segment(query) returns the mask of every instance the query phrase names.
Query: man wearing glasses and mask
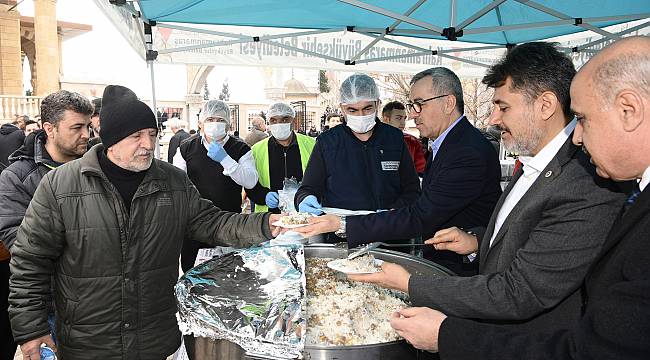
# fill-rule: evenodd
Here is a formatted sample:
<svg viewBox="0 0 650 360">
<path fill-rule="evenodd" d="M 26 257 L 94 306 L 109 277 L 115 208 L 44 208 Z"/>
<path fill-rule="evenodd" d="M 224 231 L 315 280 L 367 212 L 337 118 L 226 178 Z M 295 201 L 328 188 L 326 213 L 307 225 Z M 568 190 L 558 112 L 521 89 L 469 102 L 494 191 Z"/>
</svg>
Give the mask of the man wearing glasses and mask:
<svg viewBox="0 0 650 360">
<path fill-rule="evenodd" d="M 320 135 L 313 151 L 303 178 L 303 182 L 296 195 L 295 202 L 300 211 L 318 215 L 322 213 L 321 206 L 354 210 L 380 210 L 400 208 L 410 205 L 419 197 L 420 192 L 419 179 L 400 130 L 379 121 L 377 114 L 380 105 L 378 89 L 373 79 L 363 74 L 354 74 L 346 79 L 341 85 L 340 92 L 341 103 L 340 108 L 345 118 L 344 125 L 335 127 Z M 345 240 L 330 234 L 327 241 L 336 242 Z"/>
<path fill-rule="evenodd" d="M 339 236 L 346 236 L 349 247 L 355 247 L 369 242 L 418 237 L 429 238 L 438 230 L 454 226 L 468 230 L 477 227 L 485 227 L 501 194 L 500 181 L 500 166 L 497 154 L 492 146 L 468 120 L 464 115 L 463 94 L 459 78 L 452 71 L 443 67 L 425 70 L 415 75 L 411 81 L 410 102 L 406 104 L 407 115 L 414 119 L 421 136 L 433 139 L 432 154 L 427 163 L 422 184 L 422 196 L 410 206 L 395 210 L 362 216 L 341 217 L 330 215 L 312 219 L 312 225 L 296 230 L 308 236 L 335 230 Z M 461 275 L 474 275 L 478 267 L 464 256 L 448 251 L 436 251 L 431 247 L 425 247 L 424 257 L 440 264 Z"/>
<path fill-rule="evenodd" d="M 237 213 L 241 212 L 242 196 L 242 187 L 253 188 L 258 180 L 258 176 L 250 147 L 241 139 L 227 135 L 231 122 L 228 104 L 220 100 L 210 100 L 204 105 L 200 115 L 199 124 L 202 136 L 196 135 L 184 140 L 173 159 L 173 164 L 180 169 L 184 170 L 203 198 L 211 200 L 213 204 L 223 210 Z M 181 253 L 181 266 L 184 272 L 193 267 L 198 249 L 212 246 L 192 240 L 183 244 L 183 249 Z"/>
<path fill-rule="evenodd" d="M 253 189 L 247 190 L 247 194 L 255 204 L 255 212 L 264 212 L 268 211 L 279 213 L 279 197 L 278 190 L 283 189 L 285 179 L 295 178 L 297 181 L 301 181 L 315 144 L 315 138 L 294 132 L 294 125 L 296 118 L 296 112 L 289 104 L 278 102 L 270 106 L 267 112 L 271 136 L 256 143 L 253 147 L 253 155 L 259 176 L 259 182 Z"/>
</svg>

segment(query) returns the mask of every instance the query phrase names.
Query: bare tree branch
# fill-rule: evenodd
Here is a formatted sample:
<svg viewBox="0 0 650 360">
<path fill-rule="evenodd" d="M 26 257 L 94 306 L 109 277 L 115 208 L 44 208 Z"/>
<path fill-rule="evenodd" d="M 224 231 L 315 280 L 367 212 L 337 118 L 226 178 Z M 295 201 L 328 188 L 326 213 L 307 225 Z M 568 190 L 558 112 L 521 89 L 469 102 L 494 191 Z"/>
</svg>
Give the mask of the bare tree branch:
<svg viewBox="0 0 650 360">
<path fill-rule="evenodd" d="M 478 128 L 485 129 L 488 125 L 488 121 L 491 110 L 491 104 L 493 93 L 493 89 L 489 88 L 482 84 L 478 78 L 471 79 L 465 79 L 461 80 L 463 91 L 465 106 L 465 114 L 474 124 Z"/>
</svg>

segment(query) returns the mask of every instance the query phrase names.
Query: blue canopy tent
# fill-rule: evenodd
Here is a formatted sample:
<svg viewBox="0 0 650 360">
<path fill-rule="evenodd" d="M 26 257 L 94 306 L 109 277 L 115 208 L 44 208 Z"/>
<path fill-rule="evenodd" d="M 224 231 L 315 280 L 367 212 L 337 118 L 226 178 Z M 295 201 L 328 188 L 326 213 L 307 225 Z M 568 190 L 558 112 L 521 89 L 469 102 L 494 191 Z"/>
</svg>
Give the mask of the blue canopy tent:
<svg viewBox="0 0 650 360">
<path fill-rule="evenodd" d="M 548 39 L 564 35 L 585 32 L 595 36 L 584 43 L 564 47 L 564 51 L 590 55 L 609 42 L 648 27 L 650 23 L 650 1 L 646 0 L 413 0 L 402 1 L 388 0 L 319 0 L 315 1 L 293 0 L 274 1 L 268 0 L 231 1 L 217 0 L 94 0 L 105 12 L 108 6 L 122 13 L 121 22 L 132 23 L 130 34 L 124 34 L 146 58 L 152 71 L 152 89 L 155 103 L 155 89 L 153 81 L 153 61 L 165 55 L 194 53 L 210 49 L 255 44 L 278 50 L 280 55 L 301 54 L 304 58 L 295 58 L 293 64 L 285 62 L 285 66 L 299 63 L 307 58 L 320 58 L 331 64 L 351 70 L 364 70 L 363 64 L 387 64 L 389 70 L 399 61 L 433 57 L 449 59 L 484 67 L 490 64 L 463 56 L 463 52 L 491 51 L 507 48 L 520 43 Z M 346 48 L 342 51 L 333 51 L 334 46 L 310 46 L 305 42 L 288 42 L 283 39 L 312 38 L 319 36 L 341 37 L 350 33 L 368 40 L 361 46 Z M 195 33 L 216 38 L 177 45 L 153 41 L 157 28 L 158 34 L 163 29 Z M 635 24 L 617 32 L 605 29 L 614 25 L 633 22 Z M 381 46 L 396 46 L 401 49 L 389 51 L 374 51 Z M 220 26 L 246 28 L 245 32 L 223 30 Z M 430 43 L 440 44 L 441 39 L 446 46 L 431 47 Z M 220 54 L 211 59 L 216 61 L 225 56 Z"/>
</svg>

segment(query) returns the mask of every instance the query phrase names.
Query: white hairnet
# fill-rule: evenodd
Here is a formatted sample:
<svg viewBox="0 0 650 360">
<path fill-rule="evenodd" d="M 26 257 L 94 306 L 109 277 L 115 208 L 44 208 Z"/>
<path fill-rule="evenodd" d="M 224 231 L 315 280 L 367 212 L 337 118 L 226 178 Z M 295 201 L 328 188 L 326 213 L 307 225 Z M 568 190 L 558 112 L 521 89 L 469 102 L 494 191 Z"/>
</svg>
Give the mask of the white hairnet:
<svg viewBox="0 0 650 360">
<path fill-rule="evenodd" d="M 355 73 L 349 77 L 341 84 L 340 93 L 341 104 L 354 104 L 363 101 L 374 101 L 379 99 L 379 91 L 373 79 L 367 75 L 359 73 Z"/>
<path fill-rule="evenodd" d="M 203 121 L 207 118 L 212 117 L 221 117 L 225 119 L 227 124 L 231 126 L 230 111 L 229 107 L 227 103 L 221 100 L 211 100 L 204 104 L 204 105 L 200 115 L 201 121 Z"/>
<path fill-rule="evenodd" d="M 296 118 L 296 113 L 294 109 L 288 104 L 282 102 L 278 102 L 271 105 L 268 109 L 267 114 L 267 118 L 270 120 L 271 117 L 278 116 L 283 117 L 288 116 L 292 118 Z"/>
</svg>

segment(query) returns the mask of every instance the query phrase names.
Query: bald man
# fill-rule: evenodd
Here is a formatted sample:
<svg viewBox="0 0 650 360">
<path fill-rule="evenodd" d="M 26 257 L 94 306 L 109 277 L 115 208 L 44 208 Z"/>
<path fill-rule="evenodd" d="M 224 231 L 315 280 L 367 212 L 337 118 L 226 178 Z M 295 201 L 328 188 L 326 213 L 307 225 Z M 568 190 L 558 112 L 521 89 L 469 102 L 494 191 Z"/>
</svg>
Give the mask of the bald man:
<svg viewBox="0 0 650 360">
<path fill-rule="evenodd" d="M 585 65 L 573 80 L 571 87 L 572 108 L 578 120 L 572 141 L 590 154 L 599 176 L 620 181 L 638 179 L 638 189 L 633 190 L 606 240 L 600 255 L 592 266 L 585 282 L 584 304 L 581 319 L 575 327 L 553 332 L 530 332 L 446 316 L 438 311 L 426 308 L 411 308 L 402 310 L 391 319 L 391 326 L 416 348 L 439 352 L 442 359 L 650 359 L 650 192 L 647 188 L 650 179 L 650 104 L 650 37 L 629 37 L 605 48 Z"/>
</svg>

